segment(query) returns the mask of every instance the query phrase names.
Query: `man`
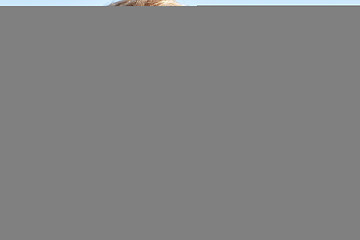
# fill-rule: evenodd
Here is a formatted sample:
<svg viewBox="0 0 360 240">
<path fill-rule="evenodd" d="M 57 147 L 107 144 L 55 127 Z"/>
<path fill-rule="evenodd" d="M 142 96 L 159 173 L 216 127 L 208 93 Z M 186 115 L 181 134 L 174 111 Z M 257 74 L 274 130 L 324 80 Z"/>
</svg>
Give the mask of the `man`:
<svg viewBox="0 0 360 240">
<path fill-rule="evenodd" d="M 124 0 L 116 2 L 115 2 L 109 5 L 112 6 L 184 6 L 174 1 L 176 0 Z"/>
</svg>

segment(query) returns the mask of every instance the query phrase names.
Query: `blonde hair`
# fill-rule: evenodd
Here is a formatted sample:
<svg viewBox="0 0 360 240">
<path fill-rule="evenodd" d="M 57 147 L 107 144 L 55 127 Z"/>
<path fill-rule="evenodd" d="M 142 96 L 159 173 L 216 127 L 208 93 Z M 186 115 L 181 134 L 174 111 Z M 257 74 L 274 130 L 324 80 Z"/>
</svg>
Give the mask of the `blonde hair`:
<svg viewBox="0 0 360 240">
<path fill-rule="evenodd" d="M 115 2 L 109 5 L 110 6 L 184 6 L 173 0 L 124 0 L 116 2 Z"/>
</svg>

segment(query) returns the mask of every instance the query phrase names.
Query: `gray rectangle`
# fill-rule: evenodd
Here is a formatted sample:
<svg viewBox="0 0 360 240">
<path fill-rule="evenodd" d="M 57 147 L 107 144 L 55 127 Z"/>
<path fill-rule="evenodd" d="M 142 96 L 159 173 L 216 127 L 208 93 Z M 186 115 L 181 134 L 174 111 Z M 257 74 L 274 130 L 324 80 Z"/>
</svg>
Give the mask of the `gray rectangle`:
<svg viewBox="0 0 360 240">
<path fill-rule="evenodd" d="M 0 14 L 0 238 L 8 240 L 103 239 L 145 240 L 201 239 L 250 240 L 359 239 L 359 234 L 359 116 L 360 8 L 342 7 L 138 8 L 54 7 L 2 7 Z"/>
</svg>

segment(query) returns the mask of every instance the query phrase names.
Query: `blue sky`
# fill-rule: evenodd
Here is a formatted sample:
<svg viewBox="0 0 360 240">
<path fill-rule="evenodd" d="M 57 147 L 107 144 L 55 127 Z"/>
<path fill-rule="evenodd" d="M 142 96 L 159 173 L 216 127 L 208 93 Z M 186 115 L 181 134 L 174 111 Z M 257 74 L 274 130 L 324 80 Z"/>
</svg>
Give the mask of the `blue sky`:
<svg viewBox="0 0 360 240">
<path fill-rule="evenodd" d="M 255 4 L 253 5 L 263 4 L 267 5 L 272 4 L 279 4 L 288 5 L 295 4 L 299 5 L 304 4 L 312 4 L 319 5 L 323 4 L 328 5 L 332 4 L 341 5 L 351 4 L 356 5 L 360 4 L 360 0 L 177 0 L 186 5 L 191 5 L 189 6 L 198 5 L 248 5 Z M 0 6 L 103 6 L 113 1 L 111 0 L 0 0 Z"/>
</svg>

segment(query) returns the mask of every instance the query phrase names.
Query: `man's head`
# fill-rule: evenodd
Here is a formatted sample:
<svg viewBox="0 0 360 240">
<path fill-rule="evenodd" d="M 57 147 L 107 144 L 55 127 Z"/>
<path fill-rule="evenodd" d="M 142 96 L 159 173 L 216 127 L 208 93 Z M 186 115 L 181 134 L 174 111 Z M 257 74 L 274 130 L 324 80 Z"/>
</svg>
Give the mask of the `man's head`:
<svg viewBox="0 0 360 240">
<path fill-rule="evenodd" d="M 112 6 L 184 6 L 174 1 L 176 0 L 124 0 L 116 2 L 115 2 L 109 5 Z"/>
</svg>

